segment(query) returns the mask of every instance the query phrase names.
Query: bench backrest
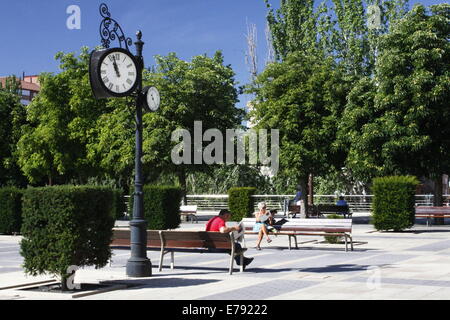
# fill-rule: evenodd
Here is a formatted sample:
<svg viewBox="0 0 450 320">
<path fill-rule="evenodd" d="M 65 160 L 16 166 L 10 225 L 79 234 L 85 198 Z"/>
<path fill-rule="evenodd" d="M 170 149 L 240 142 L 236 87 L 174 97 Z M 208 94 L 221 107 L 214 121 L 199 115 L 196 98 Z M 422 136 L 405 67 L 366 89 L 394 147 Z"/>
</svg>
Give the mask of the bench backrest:
<svg viewBox="0 0 450 320">
<path fill-rule="evenodd" d="M 232 234 L 216 232 L 196 231 L 171 231 L 147 230 L 147 247 L 152 248 L 160 248 L 163 241 L 165 248 L 208 248 L 227 249 L 231 249 L 234 241 L 233 242 Z M 115 229 L 113 237 L 113 245 L 130 245 L 130 230 L 126 229 L 121 230 Z"/>
<path fill-rule="evenodd" d="M 197 211 L 197 205 L 183 205 L 181 206 L 180 207 L 180 212 L 191 212 L 196 213 Z"/>
<path fill-rule="evenodd" d="M 450 206 L 437 207 L 431 206 L 419 206 L 415 207 L 415 213 L 418 214 L 450 214 Z"/>
<path fill-rule="evenodd" d="M 289 232 L 313 231 L 328 232 L 351 232 L 352 228 L 352 219 L 288 219 L 286 223 L 282 225 L 279 229 L 280 232 L 286 231 Z M 251 218 L 244 218 L 242 221 L 246 230 L 252 230 L 253 227 L 257 219 Z"/>
</svg>

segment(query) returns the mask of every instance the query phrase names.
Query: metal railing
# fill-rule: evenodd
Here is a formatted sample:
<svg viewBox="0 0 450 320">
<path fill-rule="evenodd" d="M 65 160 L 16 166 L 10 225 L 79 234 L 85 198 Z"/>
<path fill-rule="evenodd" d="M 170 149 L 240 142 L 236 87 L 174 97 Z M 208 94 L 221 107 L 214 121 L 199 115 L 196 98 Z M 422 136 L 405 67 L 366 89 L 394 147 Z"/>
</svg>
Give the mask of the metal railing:
<svg viewBox="0 0 450 320">
<path fill-rule="evenodd" d="M 188 205 L 197 205 L 199 211 L 220 211 L 220 209 L 228 208 L 228 195 L 187 195 L 187 201 Z M 349 205 L 351 212 L 355 213 L 360 212 L 365 212 L 370 213 L 372 210 L 373 195 L 343 195 Z M 257 210 L 257 203 L 262 201 L 266 202 L 268 208 L 283 211 L 283 203 L 285 199 L 293 199 L 296 195 L 254 195 L 255 211 Z M 336 195 L 314 195 L 314 204 L 334 204 L 338 199 Z M 433 195 L 428 194 L 426 195 L 416 195 L 415 199 L 416 206 L 433 206 Z M 450 195 L 443 195 L 443 199 L 444 205 L 450 205 Z"/>
<path fill-rule="evenodd" d="M 197 205 L 198 211 L 201 212 L 217 212 L 228 207 L 228 195 L 187 195 L 187 205 Z M 373 195 L 343 195 L 349 205 L 351 212 L 356 213 L 360 212 L 369 213 L 372 211 L 372 207 Z M 283 211 L 283 203 L 285 199 L 293 199 L 296 195 L 253 195 L 255 205 L 254 210 L 257 211 L 257 203 L 262 201 L 266 202 L 268 208 Z M 314 195 L 314 204 L 335 204 L 337 200 L 337 195 Z M 424 195 L 416 195 L 415 199 L 416 206 L 433 206 L 433 195 L 429 194 Z M 444 206 L 450 206 L 450 195 L 443 195 L 443 202 Z M 125 201 L 128 207 L 129 196 L 125 196 Z"/>
</svg>

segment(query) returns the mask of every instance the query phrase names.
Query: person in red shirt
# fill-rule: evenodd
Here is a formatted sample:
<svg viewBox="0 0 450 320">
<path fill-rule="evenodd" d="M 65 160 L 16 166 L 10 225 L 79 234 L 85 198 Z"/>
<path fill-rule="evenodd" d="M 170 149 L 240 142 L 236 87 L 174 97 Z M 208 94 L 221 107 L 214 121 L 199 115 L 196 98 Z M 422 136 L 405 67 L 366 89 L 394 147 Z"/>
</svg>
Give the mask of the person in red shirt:
<svg viewBox="0 0 450 320">
<path fill-rule="evenodd" d="M 225 209 L 221 209 L 218 216 L 214 217 L 207 222 L 206 227 L 206 231 L 212 232 L 216 232 L 227 233 L 235 231 L 239 231 L 239 227 L 227 227 L 226 222 L 231 218 L 231 212 Z M 253 258 L 244 257 L 244 268 L 253 261 Z M 240 266 L 240 259 L 237 257 L 235 257 L 236 264 Z M 241 249 L 240 243 L 236 243 L 235 246 L 237 250 Z"/>
</svg>

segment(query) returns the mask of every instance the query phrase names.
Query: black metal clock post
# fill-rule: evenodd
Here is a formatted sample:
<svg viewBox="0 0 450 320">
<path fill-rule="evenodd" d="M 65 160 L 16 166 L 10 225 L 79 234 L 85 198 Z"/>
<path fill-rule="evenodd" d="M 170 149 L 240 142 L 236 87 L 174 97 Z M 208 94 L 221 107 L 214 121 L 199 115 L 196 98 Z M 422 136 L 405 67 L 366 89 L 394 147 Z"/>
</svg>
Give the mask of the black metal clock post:
<svg viewBox="0 0 450 320">
<path fill-rule="evenodd" d="M 148 277 L 152 275 L 152 266 L 150 261 L 147 257 L 146 251 L 147 239 L 146 230 L 147 224 L 144 218 L 143 211 L 143 180 L 142 163 L 141 159 L 143 154 L 142 148 L 143 136 L 142 116 L 143 112 L 142 107 L 142 78 L 141 76 L 137 87 L 136 108 L 136 139 L 135 162 L 135 189 L 134 196 L 133 217 L 130 223 L 131 243 L 131 256 L 126 265 L 126 272 L 129 277 Z M 142 31 L 137 31 L 137 40 L 135 43 L 136 48 L 137 72 L 142 75 L 144 63 L 142 54 L 144 42 L 142 40 Z"/>
<path fill-rule="evenodd" d="M 143 212 L 143 188 L 142 155 L 143 127 L 142 123 L 143 113 L 143 94 L 142 73 L 144 68 L 143 55 L 142 56 L 144 42 L 142 40 L 142 31 L 137 31 L 136 54 L 132 59 L 136 65 L 137 81 L 129 92 L 120 93 L 112 93 L 104 86 L 98 84 L 103 77 L 98 66 L 100 63 L 98 57 L 103 55 L 103 50 L 95 51 L 91 54 L 90 72 L 91 82 L 95 97 L 104 98 L 128 96 L 136 96 L 136 127 L 135 174 L 135 184 L 133 214 L 132 220 L 130 222 L 130 230 L 131 256 L 126 265 L 126 274 L 131 277 L 148 277 L 152 275 L 152 267 L 151 262 L 147 257 L 146 246 L 147 248 L 147 224 Z M 104 48 L 109 48 L 111 41 L 118 40 L 121 48 L 124 46 L 123 50 L 130 52 L 129 48 L 132 44 L 131 38 L 126 38 L 119 24 L 113 19 L 106 4 L 100 4 L 100 13 L 103 18 L 100 28 L 101 41 Z M 120 77 L 116 60 L 113 59 L 118 77 Z"/>
</svg>

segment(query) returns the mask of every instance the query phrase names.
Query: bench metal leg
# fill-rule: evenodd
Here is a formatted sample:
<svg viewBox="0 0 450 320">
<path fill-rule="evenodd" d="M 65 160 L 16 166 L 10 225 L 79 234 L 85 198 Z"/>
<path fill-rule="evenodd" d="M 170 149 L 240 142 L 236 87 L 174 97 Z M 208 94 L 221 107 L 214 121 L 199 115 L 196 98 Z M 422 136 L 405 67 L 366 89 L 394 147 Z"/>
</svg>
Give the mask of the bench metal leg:
<svg viewBox="0 0 450 320">
<path fill-rule="evenodd" d="M 230 256 L 230 264 L 229 269 L 229 273 L 231 276 L 233 272 L 234 262 L 234 255 L 233 252 Z"/>
<path fill-rule="evenodd" d="M 171 251 L 171 264 L 170 265 L 172 271 L 174 268 L 174 253 L 175 252 Z"/>
<path fill-rule="evenodd" d="M 345 250 L 347 253 L 348 249 L 348 238 L 350 241 L 350 245 L 351 251 L 354 251 L 353 245 L 353 241 L 351 235 L 347 234 L 345 234 L 345 242 L 346 250 Z"/>
<path fill-rule="evenodd" d="M 159 271 L 163 271 L 162 270 L 164 255 L 164 249 L 161 249 L 160 256 L 159 267 Z"/>
</svg>

